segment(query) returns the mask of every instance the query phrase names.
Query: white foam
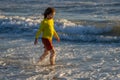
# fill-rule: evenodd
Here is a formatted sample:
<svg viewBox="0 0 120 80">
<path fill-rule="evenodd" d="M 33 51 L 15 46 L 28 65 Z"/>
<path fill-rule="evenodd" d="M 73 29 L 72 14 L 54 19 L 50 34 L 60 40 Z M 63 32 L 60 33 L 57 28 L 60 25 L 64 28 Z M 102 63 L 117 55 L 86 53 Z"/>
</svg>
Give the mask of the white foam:
<svg viewBox="0 0 120 80">
<path fill-rule="evenodd" d="M 57 29 L 62 31 L 60 32 L 65 32 L 71 34 L 71 33 L 78 34 L 98 34 L 110 31 L 110 30 L 113 28 L 109 26 L 103 27 L 99 27 L 93 26 L 87 25 L 89 26 L 78 25 L 72 22 L 65 19 L 63 19 L 58 21 L 57 20 L 56 27 L 57 28 L 59 28 Z"/>
<path fill-rule="evenodd" d="M 70 40 L 87 41 L 113 41 L 111 40 L 115 41 L 120 39 L 118 37 L 106 36 L 103 35 L 111 31 L 112 31 L 113 27 L 109 26 L 102 27 L 98 27 L 89 25 L 78 25 L 73 22 L 70 21 L 65 19 L 57 19 L 59 20 L 55 20 L 55 28 L 59 34 L 61 38 L 62 39 L 66 40 Z M 7 33 L 15 33 L 20 35 L 21 32 L 21 35 L 35 35 L 35 34 L 39 27 L 41 20 L 42 22 L 43 16 L 30 16 L 26 17 L 14 16 L 0 16 L 1 22 L 0 28 L 2 29 L 2 32 Z"/>
<path fill-rule="evenodd" d="M 2 48 L 4 51 L 0 52 L 1 57 L 0 60 L 0 72 L 2 73 L 4 70 L 4 74 L 1 74 L 0 75 L 1 76 L 0 79 L 4 79 L 5 76 L 8 79 L 13 79 L 11 80 L 18 79 L 24 79 L 28 80 L 41 79 L 50 79 L 50 80 L 54 79 L 67 80 L 83 79 L 89 80 L 89 79 L 93 80 L 102 79 L 108 79 L 114 80 L 118 78 L 119 78 L 120 66 L 119 64 L 120 60 L 118 56 L 119 56 L 119 47 L 111 44 L 105 44 L 97 43 L 99 44 L 93 43 L 79 43 L 63 42 L 59 42 L 61 43 L 54 42 L 55 49 L 57 54 L 56 66 L 47 66 L 49 63 L 49 56 L 47 56 L 45 61 L 43 61 L 43 65 L 35 66 L 34 64 L 37 60 L 38 61 L 40 54 L 41 56 L 44 50 L 43 46 L 41 42 L 39 42 L 39 45 L 34 46 L 33 44 L 34 40 L 32 39 L 28 40 L 26 37 L 25 39 L 11 40 L 6 40 L 0 41 L 0 47 L 4 42 L 4 47 Z"/>
</svg>

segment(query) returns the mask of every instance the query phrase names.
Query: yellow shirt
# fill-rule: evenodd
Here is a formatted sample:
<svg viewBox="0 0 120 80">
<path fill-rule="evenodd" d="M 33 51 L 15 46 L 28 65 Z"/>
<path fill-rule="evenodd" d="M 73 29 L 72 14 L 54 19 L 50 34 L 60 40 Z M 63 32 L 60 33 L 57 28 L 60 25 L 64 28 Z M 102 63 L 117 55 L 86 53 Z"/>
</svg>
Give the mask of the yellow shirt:
<svg viewBox="0 0 120 80">
<path fill-rule="evenodd" d="M 44 19 L 41 23 L 39 28 L 36 34 L 36 36 L 37 40 L 42 32 L 42 38 L 46 38 L 52 40 L 52 39 L 54 35 L 57 39 L 58 37 L 58 35 L 54 28 L 54 20 L 52 19 Z"/>
</svg>

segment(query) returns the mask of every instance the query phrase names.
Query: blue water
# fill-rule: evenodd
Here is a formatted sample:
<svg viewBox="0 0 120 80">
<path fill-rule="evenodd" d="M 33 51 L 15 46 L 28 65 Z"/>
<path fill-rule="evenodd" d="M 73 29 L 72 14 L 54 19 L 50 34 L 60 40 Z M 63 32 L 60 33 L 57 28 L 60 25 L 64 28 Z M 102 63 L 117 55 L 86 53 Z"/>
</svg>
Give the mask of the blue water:
<svg viewBox="0 0 120 80">
<path fill-rule="evenodd" d="M 0 79 L 3 80 L 46 80 L 58 79 L 59 80 L 120 80 L 120 54 L 119 56 L 120 50 L 120 0 L 0 0 Z M 39 44 L 35 46 L 33 43 L 34 42 L 35 34 L 38 29 L 41 22 L 43 18 L 43 13 L 45 9 L 50 6 L 55 7 L 56 11 L 55 22 L 55 28 L 59 35 L 61 40 L 58 44 L 54 38 L 53 42 L 57 54 L 57 58 L 56 63 L 58 64 L 54 67 L 46 66 L 45 67 L 41 66 L 34 66 L 32 63 L 36 62 L 39 58 L 39 57 L 43 52 L 43 46 L 39 38 Z M 43 64 L 46 65 L 50 64 L 47 57 Z"/>
<path fill-rule="evenodd" d="M 112 20 L 120 19 L 120 1 L 118 0 L 106 0 L 102 1 L 98 0 L 73 0 L 75 1 L 71 0 L 49 0 L 51 1 L 47 0 L 22 0 L 18 1 L 14 0 L 8 1 L 10 0 L 1 0 L 0 3 L 0 14 L 3 15 L 14 15 L 12 16 L 16 15 L 19 16 L 38 15 L 42 14 L 45 8 L 49 6 L 55 7 L 56 9 L 57 14 L 56 15 L 57 18 L 61 18 L 79 20 L 98 20 L 96 21 L 101 20 L 99 21 L 104 20 L 109 20 L 114 19 Z M 5 5 L 7 6 L 4 6 Z"/>
</svg>

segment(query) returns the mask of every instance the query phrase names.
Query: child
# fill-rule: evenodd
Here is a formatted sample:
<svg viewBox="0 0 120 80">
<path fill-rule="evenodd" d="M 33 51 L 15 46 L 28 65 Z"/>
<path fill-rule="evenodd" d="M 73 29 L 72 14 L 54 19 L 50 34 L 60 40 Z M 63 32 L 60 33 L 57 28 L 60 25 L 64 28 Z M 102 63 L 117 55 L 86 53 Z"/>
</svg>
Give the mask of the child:
<svg viewBox="0 0 120 80">
<path fill-rule="evenodd" d="M 35 41 L 34 42 L 35 46 L 38 42 L 39 35 L 42 33 L 42 42 L 44 46 L 45 49 L 44 52 L 40 58 L 38 62 L 41 62 L 49 53 L 48 54 L 49 50 L 51 54 L 50 55 L 50 64 L 53 65 L 55 64 L 56 55 L 52 42 L 53 35 L 57 40 L 59 43 L 60 39 L 57 33 L 54 28 L 54 22 L 53 18 L 55 14 L 55 9 L 50 7 L 49 7 L 45 10 L 44 14 L 44 18 L 40 25 L 40 26 L 36 34 Z"/>
</svg>

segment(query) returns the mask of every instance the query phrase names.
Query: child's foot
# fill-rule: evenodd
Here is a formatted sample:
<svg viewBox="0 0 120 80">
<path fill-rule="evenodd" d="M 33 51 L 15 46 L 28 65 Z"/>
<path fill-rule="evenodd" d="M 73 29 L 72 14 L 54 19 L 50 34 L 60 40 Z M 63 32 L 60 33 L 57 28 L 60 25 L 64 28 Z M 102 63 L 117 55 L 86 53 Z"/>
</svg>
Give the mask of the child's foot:
<svg viewBox="0 0 120 80">
<path fill-rule="evenodd" d="M 41 60 L 38 60 L 36 64 L 38 64 L 38 66 L 41 62 Z"/>
<path fill-rule="evenodd" d="M 41 61 L 37 61 L 37 64 L 40 64 Z"/>
</svg>

